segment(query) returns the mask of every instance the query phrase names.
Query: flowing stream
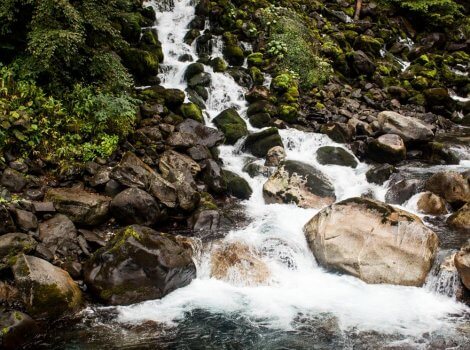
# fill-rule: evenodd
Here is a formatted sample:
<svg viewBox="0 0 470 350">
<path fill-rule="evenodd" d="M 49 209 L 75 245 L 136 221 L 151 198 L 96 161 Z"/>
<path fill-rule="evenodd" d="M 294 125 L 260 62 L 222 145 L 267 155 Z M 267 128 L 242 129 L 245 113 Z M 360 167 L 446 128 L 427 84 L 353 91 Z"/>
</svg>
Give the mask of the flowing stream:
<svg viewBox="0 0 470 350">
<path fill-rule="evenodd" d="M 241 204 L 249 219 L 248 226 L 230 231 L 223 239 L 225 243 L 242 243 L 259 253 L 269 272 L 268 282 L 260 285 L 249 285 L 235 272 L 230 281 L 214 279 L 210 275 L 210 247 L 202 246 L 197 262 L 197 278 L 189 285 L 173 292 L 162 299 L 117 308 L 117 323 L 138 326 L 152 321 L 166 329 L 165 336 L 147 335 L 150 339 L 172 338 L 169 348 L 189 349 L 194 348 L 266 349 L 289 348 L 352 348 L 359 344 L 364 348 L 376 349 L 396 345 L 426 348 L 436 337 L 448 344 L 468 337 L 468 308 L 453 298 L 454 275 L 437 274 L 422 288 L 387 285 L 369 285 L 354 277 L 330 273 L 318 266 L 305 240 L 302 227 L 317 211 L 284 204 L 265 204 L 261 189 L 267 177 L 261 175 L 251 178 L 242 169 L 247 161 L 264 162 L 240 151 L 240 144 L 233 146 L 220 146 L 220 157 L 223 161 L 223 167 L 244 177 L 253 189 L 253 196 Z M 380 186 L 368 183 L 365 174 L 370 166 L 361 162 L 357 168 L 318 164 L 315 156 L 316 148 L 327 145 L 345 147 L 334 142 L 324 135 L 291 129 L 279 130 L 286 149 L 287 159 L 297 160 L 316 166 L 332 179 L 338 200 L 369 193 L 379 200 L 384 200 L 387 184 Z M 174 0 L 166 5 L 149 2 L 157 11 L 156 26 L 165 56 L 161 77 L 163 87 L 185 89 L 184 70 L 190 62 L 180 62 L 177 58 L 188 53 L 197 60 L 196 47 L 183 44 L 183 38 L 194 15 L 195 0 Z M 212 77 L 205 117 L 208 125 L 222 111 L 230 107 L 236 108 L 249 125 L 246 115 L 245 89 L 241 87 L 227 73 L 214 73 L 211 68 L 205 67 Z M 222 56 L 220 38 L 214 38 L 212 57 Z M 404 208 L 413 212 L 413 202 Z"/>
</svg>

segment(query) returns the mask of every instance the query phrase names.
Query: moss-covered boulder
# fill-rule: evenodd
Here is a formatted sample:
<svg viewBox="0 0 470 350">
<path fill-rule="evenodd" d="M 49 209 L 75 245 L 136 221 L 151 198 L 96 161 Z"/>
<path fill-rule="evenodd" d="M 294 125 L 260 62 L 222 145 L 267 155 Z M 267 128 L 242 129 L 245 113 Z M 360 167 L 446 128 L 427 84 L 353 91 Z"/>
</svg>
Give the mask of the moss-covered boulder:
<svg viewBox="0 0 470 350">
<path fill-rule="evenodd" d="M 231 44 L 227 44 L 229 45 L 225 45 L 223 51 L 224 57 L 230 65 L 235 66 L 239 66 L 243 65 L 244 61 L 244 54 L 243 50 L 240 46 Z"/>
<path fill-rule="evenodd" d="M 209 63 L 212 68 L 214 71 L 215 72 L 224 72 L 227 70 L 228 66 L 227 62 L 221 57 L 214 57 Z"/>
<path fill-rule="evenodd" d="M 263 54 L 260 52 L 256 52 L 251 54 L 247 56 L 247 62 L 249 66 L 260 67 L 263 65 Z"/>
<path fill-rule="evenodd" d="M 229 108 L 218 115 L 213 121 L 216 126 L 224 133 L 227 144 L 233 144 L 237 142 L 241 138 L 247 135 L 248 133 L 247 127 L 245 122 L 240 116 L 236 110 L 232 108 Z"/>
<path fill-rule="evenodd" d="M 361 50 L 374 56 L 379 56 L 381 50 L 384 46 L 384 42 L 382 39 L 378 39 L 368 35 L 359 35 L 356 39 L 354 43 L 354 48 L 357 50 Z"/>
<path fill-rule="evenodd" d="M 142 35 L 138 47 L 147 51 L 153 54 L 157 58 L 160 63 L 164 61 L 164 56 L 161 43 L 158 38 L 158 34 L 156 28 L 146 28 L 142 30 Z"/>
<path fill-rule="evenodd" d="M 247 181 L 240 176 L 232 172 L 227 170 L 223 170 L 222 175 L 227 189 L 227 193 L 237 198 L 245 200 L 250 198 L 252 194 L 252 190 L 250 186 Z"/>
<path fill-rule="evenodd" d="M 197 62 L 189 64 L 185 71 L 184 76 L 184 78 L 188 81 L 194 76 L 197 74 L 205 72 L 204 71 L 204 66 L 202 63 Z"/>
<path fill-rule="evenodd" d="M 156 76 L 158 73 L 159 64 L 158 57 L 148 51 L 142 49 L 136 48 L 127 48 L 122 51 L 121 56 L 123 60 L 124 65 L 128 68 L 131 73 L 137 77 L 137 79 L 144 81 L 150 77 L 148 76 Z"/>
<path fill-rule="evenodd" d="M 269 113 L 259 113 L 257 114 L 251 115 L 249 118 L 250 124 L 254 127 L 258 128 L 262 128 L 267 127 L 272 125 L 272 119 Z"/>
<path fill-rule="evenodd" d="M 13 267 L 13 271 L 15 282 L 28 313 L 35 318 L 40 318 L 55 319 L 67 314 L 75 312 L 80 308 L 82 301 L 82 294 L 80 289 L 67 272 L 37 257 L 21 254 L 17 259 Z"/>
<path fill-rule="evenodd" d="M 35 239 L 31 236 L 23 233 L 9 233 L 0 236 L 0 268 L 13 265 L 15 263 L 17 254 L 21 253 L 25 253 L 27 254 L 35 250 L 37 243 Z"/>
<path fill-rule="evenodd" d="M 282 140 L 280 136 L 277 128 L 270 128 L 260 132 L 251 134 L 247 137 L 243 146 L 244 150 L 249 152 L 257 157 L 265 157 L 268 151 L 275 146 L 279 146 L 284 147 Z"/>
<path fill-rule="evenodd" d="M 259 100 L 250 104 L 250 105 L 247 110 L 247 115 L 250 116 L 261 113 L 266 113 L 273 117 L 277 115 L 278 111 L 275 105 L 270 102 L 266 100 Z"/>
<path fill-rule="evenodd" d="M 327 146 L 323 146 L 325 147 L 320 147 L 317 151 L 317 160 L 320 164 L 327 165 L 337 165 L 350 167 L 355 168 L 357 167 L 358 163 L 354 156 L 343 148 L 339 147 Z"/>
<path fill-rule="evenodd" d="M 188 285 L 196 276 L 196 269 L 192 259 L 193 251 L 189 240 L 182 237 L 157 232 L 145 226 L 132 225 L 118 231 L 110 242 L 104 247 L 96 252 L 85 267 L 85 281 L 93 294 L 106 304 L 117 305 L 125 305 L 152 299 L 159 299 L 176 289 Z"/>
<path fill-rule="evenodd" d="M 201 110 L 195 103 L 189 102 L 191 103 L 186 103 L 182 104 L 180 108 L 182 116 L 186 119 L 192 119 L 197 121 L 201 123 L 204 123 L 204 118 Z"/>
</svg>

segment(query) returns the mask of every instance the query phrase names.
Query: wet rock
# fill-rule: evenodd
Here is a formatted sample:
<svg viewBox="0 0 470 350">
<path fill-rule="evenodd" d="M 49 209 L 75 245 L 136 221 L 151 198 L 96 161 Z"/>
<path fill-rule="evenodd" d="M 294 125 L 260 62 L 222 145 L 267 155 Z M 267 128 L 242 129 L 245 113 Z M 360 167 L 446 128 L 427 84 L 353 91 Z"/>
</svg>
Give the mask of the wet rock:
<svg viewBox="0 0 470 350">
<path fill-rule="evenodd" d="M 186 69 L 184 74 L 184 78 L 188 81 L 194 76 L 200 73 L 203 73 L 204 71 L 204 65 L 201 63 L 199 63 L 195 62 L 197 63 L 192 63 L 188 65 Z"/>
<path fill-rule="evenodd" d="M 272 117 L 276 116 L 278 111 L 275 105 L 268 101 L 261 100 L 251 103 L 247 110 L 247 114 L 250 118 L 251 117 L 258 114 L 264 113 L 268 114 Z"/>
<path fill-rule="evenodd" d="M 254 86 L 246 93 L 245 98 L 249 103 L 253 103 L 262 100 L 268 100 L 270 95 L 270 92 L 268 88 L 264 86 Z"/>
<path fill-rule="evenodd" d="M 399 162 L 406 159 L 406 148 L 402 138 L 400 136 L 393 134 L 385 134 L 371 141 L 368 145 L 368 156 L 373 160 L 379 162 L 390 163 L 394 163 Z"/>
<path fill-rule="evenodd" d="M 456 172 L 450 171 L 448 172 L 443 172 L 437 173 L 432 176 L 426 181 L 425 188 L 426 190 L 436 194 L 443 198 L 448 202 L 453 205 L 459 206 L 470 201 L 470 188 L 468 180 L 463 177 L 462 175 Z"/>
<path fill-rule="evenodd" d="M 232 284 L 243 286 L 253 286 L 267 284 L 270 277 L 270 271 L 268 267 L 261 258 L 259 253 L 245 244 L 240 242 L 234 242 L 232 243 L 227 243 L 214 247 L 211 253 L 211 277 L 226 281 Z"/>
<path fill-rule="evenodd" d="M 65 314 L 75 312 L 80 308 L 82 299 L 82 294 L 77 284 L 71 278 L 67 272 L 39 258 L 21 254 L 13 267 L 13 272 L 16 285 L 20 291 L 23 301 L 26 306 L 27 311 L 32 317 L 55 319 L 60 317 Z"/>
<path fill-rule="evenodd" d="M 236 110 L 232 108 L 229 108 L 221 113 L 213 119 L 214 124 L 224 133 L 225 137 L 225 142 L 228 144 L 234 144 L 241 138 L 247 135 L 248 133 L 247 127 L 245 122 L 240 116 Z"/>
<path fill-rule="evenodd" d="M 351 141 L 354 135 L 354 129 L 351 125 L 343 123 L 330 123 L 322 126 L 320 131 L 325 134 L 329 137 L 334 141 L 340 143 L 347 143 Z"/>
<path fill-rule="evenodd" d="M 16 229 L 16 227 L 10 213 L 8 209 L 5 205 L 1 204 L 0 205 L 0 235 L 3 234 L 10 232 L 14 232 Z"/>
<path fill-rule="evenodd" d="M 470 203 L 468 203 L 454 213 L 447 219 L 447 223 L 453 228 L 462 232 L 466 234 L 470 234 Z"/>
<path fill-rule="evenodd" d="M 197 144 L 205 146 L 211 148 L 215 146 L 220 144 L 224 139 L 224 134 L 220 131 L 216 129 L 208 127 L 194 120 L 189 119 L 184 121 L 177 126 L 178 131 L 192 134 L 196 136 L 196 140 Z"/>
<path fill-rule="evenodd" d="M 37 218 L 34 214 L 28 211 L 24 210 L 16 209 L 13 214 L 15 219 L 16 224 L 19 229 L 23 231 L 27 231 L 34 230 L 38 227 L 38 223 Z"/>
<path fill-rule="evenodd" d="M 22 233 L 9 233 L 0 236 L 0 265 L 9 266 L 15 263 L 15 259 L 17 254 L 22 253 L 29 253 L 35 250 L 37 243 L 33 237 L 29 235 Z"/>
<path fill-rule="evenodd" d="M 214 160 L 210 159 L 204 162 L 203 181 L 207 185 L 209 189 L 215 193 L 221 193 L 227 190 L 227 187 L 220 167 Z"/>
<path fill-rule="evenodd" d="M 280 165 L 286 158 L 286 154 L 284 148 L 280 146 L 276 146 L 268 150 L 266 157 L 265 166 L 274 166 L 276 167 Z"/>
<path fill-rule="evenodd" d="M 45 246 L 50 250 L 52 254 L 59 254 L 65 257 L 73 257 L 80 249 L 77 242 L 77 231 L 72 221 L 66 216 L 62 214 L 57 214 L 52 218 L 39 224 L 39 237 Z"/>
<path fill-rule="evenodd" d="M 202 193 L 200 202 L 197 209 L 193 214 L 188 220 L 188 226 L 196 231 L 205 231 L 207 232 L 216 231 L 219 229 L 221 221 L 221 214 L 213 198 L 210 194 L 206 193 Z"/>
<path fill-rule="evenodd" d="M 332 203 L 336 200 L 334 187 L 330 180 L 325 175 L 315 168 L 307 164 L 301 162 L 288 160 L 283 162 L 276 172 L 270 177 L 263 187 L 263 195 L 266 203 L 295 203 L 297 206 L 305 208 L 318 208 Z"/>
<path fill-rule="evenodd" d="M 384 111 L 378 114 L 377 118 L 381 131 L 385 133 L 399 135 L 405 142 L 414 141 L 424 141 L 432 139 L 434 135 L 430 127 L 418 119 L 411 117 L 407 117 L 392 111 Z"/>
<path fill-rule="evenodd" d="M 28 315 L 19 311 L 2 312 L 0 314 L 0 330 L 1 338 L 0 345 L 2 349 L 8 350 L 19 349 L 25 346 L 32 341 L 35 335 L 39 332 L 39 328 L 36 322 Z"/>
<path fill-rule="evenodd" d="M 110 198 L 105 196 L 73 188 L 60 188 L 58 189 L 51 189 L 46 192 L 45 200 L 53 202 L 55 208 L 58 212 L 68 216 L 74 223 L 86 225 L 96 225 L 104 222 L 107 218 L 109 206 Z"/>
<path fill-rule="evenodd" d="M 125 305 L 153 299 L 159 299 L 176 289 L 188 285 L 196 275 L 196 269 L 192 259 L 192 249 L 188 240 L 184 238 L 157 232 L 144 226 L 133 225 L 118 231 L 113 239 L 102 249 L 97 252 L 85 267 L 85 281 L 90 289 L 99 299 L 108 304 L 115 305 Z"/>
<path fill-rule="evenodd" d="M 425 192 L 420 195 L 417 204 L 418 210 L 422 213 L 430 215 L 443 215 L 448 213 L 447 206 L 445 200 L 438 196 L 430 192 Z"/>
<path fill-rule="evenodd" d="M 254 127 L 258 128 L 262 128 L 267 127 L 272 125 L 272 119 L 269 113 L 259 113 L 257 114 L 251 115 L 249 118 L 250 124 Z"/>
<path fill-rule="evenodd" d="M 182 116 L 186 119 L 192 119 L 197 121 L 203 124 L 204 120 L 203 115 L 200 107 L 194 103 L 190 102 L 191 103 L 185 103 L 181 105 L 181 112 Z"/>
<path fill-rule="evenodd" d="M 110 207 L 111 214 L 115 217 L 117 221 L 126 225 L 135 224 L 145 225 L 149 226 L 155 224 L 161 217 L 160 209 L 156 200 L 146 192 L 137 188 L 128 188 L 115 196 L 111 202 Z"/>
<path fill-rule="evenodd" d="M 250 75 L 248 70 L 244 68 L 240 67 L 231 67 L 233 68 L 229 68 L 227 72 L 231 75 L 234 80 L 238 85 L 243 87 L 249 89 L 253 86 L 253 79 Z"/>
<path fill-rule="evenodd" d="M 7 168 L 3 173 L 1 179 L 1 184 L 5 187 L 10 191 L 15 193 L 20 192 L 25 188 L 28 182 L 24 174 L 23 174 L 18 171 L 11 168 Z"/>
<path fill-rule="evenodd" d="M 412 196 L 421 191 L 424 187 L 424 181 L 416 179 L 405 179 L 397 182 L 391 185 L 386 194 L 385 197 L 386 202 L 392 204 L 402 204 L 409 200 Z"/>
<path fill-rule="evenodd" d="M 265 157 L 268 151 L 272 148 L 276 146 L 284 147 L 282 140 L 280 136 L 277 128 L 270 128 L 259 132 L 248 135 L 245 141 L 243 146 L 243 150 L 247 151 L 257 157 Z"/>
<path fill-rule="evenodd" d="M 395 167 L 389 164 L 381 164 L 383 165 L 375 166 L 366 172 L 366 177 L 367 181 L 371 183 L 375 183 L 381 185 L 388 180 L 389 180 L 390 176 L 397 171 Z"/>
<path fill-rule="evenodd" d="M 228 66 L 227 62 L 221 57 L 216 57 L 212 59 L 211 60 L 209 64 L 213 68 L 214 72 L 224 72 L 227 70 Z"/>
<path fill-rule="evenodd" d="M 407 212 L 393 207 L 381 202 L 363 198 L 352 198 L 332 205 L 324 209 L 317 214 L 305 225 L 304 230 L 309 246 L 319 263 L 326 268 L 355 276 L 368 283 L 382 283 L 415 286 L 422 286 L 431 267 L 433 260 L 438 248 L 438 236 L 423 224 L 419 218 Z"/>
<path fill-rule="evenodd" d="M 327 165 L 337 165 L 350 167 L 355 168 L 357 167 L 358 163 L 354 156 L 344 149 L 340 147 L 326 146 L 322 146 L 317 151 L 317 160 L 320 164 Z"/>
<path fill-rule="evenodd" d="M 199 73 L 195 75 L 190 79 L 188 81 L 188 86 L 194 88 L 197 86 L 209 86 L 211 81 L 211 75 L 208 73 Z"/>
<path fill-rule="evenodd" d="M 468 243 L 462 247 L 459 252 L 455 255 L 454 262 L 457 269 L 462 282 L 469 291 L 470 289 L 470 243 Z"/>
<path fill-rule="evenodd" d="M 222 171 L 224 181 L 226 185 L 227 190 L 227 194 L 231 195 L 242 200 L 246 200 L 250 198 L 252 194 L 252 190 L 250 186 L 247 181 L 240 176 L 232 172 L 227 170 Z"/>
</svg>

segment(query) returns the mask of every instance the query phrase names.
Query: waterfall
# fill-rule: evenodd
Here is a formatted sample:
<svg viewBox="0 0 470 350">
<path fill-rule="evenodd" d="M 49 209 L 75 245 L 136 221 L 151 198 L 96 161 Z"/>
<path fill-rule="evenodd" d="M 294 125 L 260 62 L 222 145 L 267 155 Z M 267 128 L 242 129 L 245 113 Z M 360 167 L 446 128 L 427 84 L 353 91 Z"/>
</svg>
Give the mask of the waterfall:
<svg viewBox="0 0 470 350">
<path fill-rule="evenodd" d="M 250 220 L 248 226 L 228 232 L 222 244 L 242 244 L 250 248 L 269 271 L 269 279 L 256 286 L 213 278 L 210 272 L 211 251 L 202 252 L 198 265 L 197 278 L 188 286 L 177 290 L 160 300 L 147 301 L 136 305 L 119 307 L 119 321 L 124 322 L 142 322 L 146 320 L 177 324 L 189 313 L 201 309 L 214 314 L 236 314 L 264 327 L 289 330 L 300 313 L 304 317 L 328 314 L 338 320 L 339 327 L 343 330 L 369 330 L 391 334 L 417 335 L 443 329 L 450 326 L 447 315 L 461 313 L 466 307 L 439 293 L 441 289 L 367 284 L 354 277 L 330 273 L 318 266 L 308 246 L 301 228 L 318 211 L 285 204 L 265 204 L 261 188 L 268 177 L 261 175 L 252 178 L 242 170 L 247 161 L 253 160 L 253 156 L 240 151 L 239 145 L 232 146 L 224 145 L 219 147 L 224 168 L 233 171 L 247 180 L 254 192 L 250 199 L 242 202 L 243 207 Z M 299 160 L 316 166 L 332 179 L 338 200 L 372 192 L 376 198 L 383 200 L 387 187 L 368 183 L 365 176 L 369 166 L 361 161 L 356 169 L 331 165 L 322 165 L 317 162 L 315 152 L 321 146 L 328 145 L 345 148 L 324 135 L 291 129 L 280 130 L 288 159 Z M 156 26 L 165 56 L 160 77 L 163 86 L 185 90 L 186 86 L 183 75 L 188 62 L 179 62 L 178 57 L 188 54 L 197 59 L 196 47 L 182 43 L 188 26 L 194 14 L 193 0 L 174 0 L 157 7 L 157 1 L 150 2 L 157 12 Z M 236 108 L 249 125 L 246 113 L 245 89 L 237 84 L 228 73 L 214 73 L 210 67 L 204 67 L 213 76 L 205 111 L 207 125 L 219 113 L 229 107 Z M 222 57 L 222 43 L 220 37 L 215 37 L 211 57 Z"/>
</svg>

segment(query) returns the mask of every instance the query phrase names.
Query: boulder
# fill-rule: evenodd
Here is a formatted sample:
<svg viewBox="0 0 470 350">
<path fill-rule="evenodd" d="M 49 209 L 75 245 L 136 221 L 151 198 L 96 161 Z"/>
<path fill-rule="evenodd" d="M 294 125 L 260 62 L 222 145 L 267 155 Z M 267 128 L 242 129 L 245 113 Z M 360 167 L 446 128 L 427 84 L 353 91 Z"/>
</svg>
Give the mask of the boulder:
<svg viewBox="0 0 470 350">
<path fill-rule="evenodd" d="M 185 71 L 184 76 L 185 80 L 187 81 L 197 74 L 205 72 L 204 71 L 204 65 L 201 63 L 196 62 L 188 65 Z"/>
<path fill-rule="evenodd" d="M 389 164 L 381 164 L 383 165 L 375 166 L 366 172 L 366 178 L 368 182 L 377 184 L 381 185 L 385 182 L 389 180 L 390 176 L 397 171 L 395 167 Z"/>
<path fill-rule="evenodd" d="M 204 183 L 208 186 L 209 189 L 215 193 L 222 193 L 227 190 L 227 186 L 223 177 L 222 171 L 219 165 L 213 159 L 208 159 L 203 163 L 204 167 L 203 176 L 202 178 Z"/>
<path fill-rule="evenodd" d="M 218 209 L 213 197 L 207 192 L 203 192 L 197 209 L 188 220 L 188 226 L 195 231 L 201 231 L 205 233 L 208 233 L 219 230 L 222 217 L 221 213 Z"/>
<path fill-rule="evenodd" d="M 189 103 L 185 103 L 180 106 L 182 116 L 186 119 L 192 119 L 198 122 L 202 123 L 204 122 L 204 118 L 200 107 L 194 103 L 190 102 Z"/>
<path fill-rule="evenodd" d="M 268 150 L 266 157 L 265 166 L 274 166 L 276 167 L 280 165 L 286 158 L 286 154 L 284 148 L 280 146 L 276 146 Z"/>
<path fill-rule="evenodd" d="M 232 284 L 244 286 L 253 286 L 267 284 L 270 277 L 270 270 L 257 251 L 245 244 L 240 242 L 235 242 L 231 243 L 225 243 L 219 246 L 214 247 L 211 252 L 211 277 L 226 281 Z"/>
<path fill-rule="evenodd" d="M 251 115 L 249 118 L 250 124 L 254 127 L 258 128 L 262 128 L 267 127 L 272 125 L 272 119 L 269 113 L 259 113 L 257 114 Z"/>
<path fill-rule="evenodd" d="M 52 254 L 59 254 L 65 257 L 72 257 L 77 254 L 80 250 L 78 243 L 77 231 L 72 221 L 66 216 L 62 214 L 58 214 L 50 219 L 43 222 L 39 225 L 39 237 L 45 246 L 50 250 Z"/>
<path fill-rule="evenodd" d="M 187 152 L 188 154 L 193 160 L 197 161 L 201 161 L 206 160 L 212 158 L 212 155 L 210 151 L 206 146 L 200 145 L 195 145 L 195 146 L 188 149 Z"/>
<path fill-rule="evenodd" d="M 417 203 L 417 207 L 419 212 L 430 215 L 443 215 L 448 213 L 447 206 L 445 200 L 438 196 L 430 192 L 425 192 L 420 194 Z"/>
<path fill-rule="evenodd" d="M 3 173 L 1 179 L 1 184 L 9 190 L 9 191 L 14 192 L 21 192 L 26 186 L 28 182 L 26 176 L 20 172 L 11 168 L 7 168 Z"/>
<path fill-rule="evenodd" d="M 82 300 L 82 294 L 78 285 L 74 282 L 66 271 L 54 266 L 48 262 L 39 258 L 22 254 L 18 258 L 13 268 L 13 272 L 16 285 L 20 292 L 28 313 L 35 318 L 43 318 L 56 319 L 68 313 L 75 312 L 80 308 Z"/>
<path fill-rule="evenodd" d="M 38 227 L 38 223 L 37 218 L 34 214 L 29 211 L 18 209 L 16 209 L 13 214 L 17 227 L 21 230 L 26 232 L 29 231 L 34 230 Z"/>
<path fill-rule="evenodd" d="M 263 195 L 266 203 L 295 203 L 297 206 L 305 208 L 319 208 L 332 203 L 336 200 L 334 187 L 329 178 L 327 177 L 317 169 L 307 164 L 298 161 L 286 160 L 282 164 L 272 176 L 271 175 L 263 187 Z"/>
<path fill-rule="evenodd" d="M 197 143 L 196 137 L 193 134 L 184 132 L 173 132 L 166 140 L 166 144 L 173 148 L 182 149 L 186 149 L 195 146 Z"/>
<path fill-rule="evenodd" d="M 35 335 L 39 332 L 39 328 L 36 322 L 28 315 L 22 312 L 13 310 L 14 311 L 2 312 L 0 314 L 0 345 L 2 349 L 9 350 L 24 348 L 28 343 L 32 342 Z"/>
<path fill-rule="evenodd" d="M 220 144 L 224 139 L 224 134 L 220 131 L 216 129 L 208 127 L 196 121 L 191 119 L 187 119 L 181 123 L 177 126 L 177 130 L 181 132 L 189 133 L 194 135 L 196 139 L 196 144 L 205 146 L 211 148 L 215 146 Z"/>
<path fill-rule="evenodd" d="M 348 57 L 350 66 L 352 71 L 357 75 L 363 75 L 372 76 L 376 69 L 376 65 L 372 61 L 363 51 L 359 50 L 357 51 L 353 51 Z"/>
<path fill-rule="evenodd" d="M 14 232 L 16 229 L 13 219 L 8 209 L 5 205 L 1 204 L 0 205 L 0 235 L 10 232 Z"/>
<path fill-rule="evenodd" d="M 46 192 L 45 201 L 50 201 L 54 203 L 54 207 L 58 212 L 68 216 L 75 224 L 90 225 L 96 225 L 104 222 L 107 218 L 110 199 L 109 197 L 73 188 L 58 188 L 56 189 L 51 189 Z"/>
<path fill-rule="evenodd" d="M 470 203 L 468 203 L 454 213 L 447 219 L 447 223 L 453 228 L 460 231 L 465 234 L 470 235 Z"/>
<path fill-rule="evenodd" d="M 90 289 L 99 299 L 108 304 L 115 305 L 125 305 L 153 299 L 159 299 L 176 289 L 188 285 L 196 275 L 196 268 L 192 259 L 193 251 L 189 240 L 182 237 L 157 232 L 145 226 L 132 225 L 118 231 L 112 240 L 103 248 L 97 251 L 85 267 L 85 281 Z"/>
<path fill-rule="evenodd" d="M 162 217 L 158 203 L 149 193 L 137 188 L 128 188 L 114 197 L 110 206 L 111 214 L 115 217 L 117 221 L 126 225 L 135 224 L 145 225 L 149 226 L 155 224 Z"/>
<path fill-rule="evenodd" d="M 383 111 L 378 114 L 377 119 L 380 129 L 384 133 L 395 134 L 401 137 L 405 142 L 416 141 L 424 141 L 431 140 L 434 135 L 430 127 L 416 118 L 404 116 L 398 113 L 390 111 Z"/>
<path fill-rule="evenodd" d="M 319 264 L 331 270 L 353 275 L 368 283 L 382 283 L 413 286 L 422 286 L 431 267 L 438 248 L 438 237 L 434 232 L 425 226 L 419 218 L 414 215 L 381 202 L 364 198 L 351 198 L 329 206 L 318 213 L 305 225 L 304 230 L 309 246 L 317 260 Z"/>
<path fill-rule="evenodd" d="M 402 138 L 400 136 L 393 134 L 386 134 L 372 140 L 368 145 L 368 154 L 371 159 L 377 162 L 384 163 L 394 163 L 399 162 L 406 159 L 406 148 Z"/>
<path fill-rule="evenodd" d="M 35 250 L 37 243 L 35 239 L 31 236 L 23 233 L 9 233 L 0 236 L 0 267 L 7 266 L 14 264 L 15 260 L 17 254 L 21 253 L 25 253 L 27 254 Z"/>
<path fill-rule="evenodd" d="M 386 194 L 385 197 L 386 202 L 392 204 L 402 204 L 404 203 L 417 193 L 421 192 L 424 187 L 424 181 L 417 179 L 403 179 L 391 185 Z"/>
<path fill-rule="evenodd" d="M 322 125 L 320 131 L 328 136 L 329 138 L 338 143 L 347 143 L 351 141 L 354 135 L 355 130 L 352 125 L 343 123 L 336 122 L 334 123 L 330 123 Z"/>
<path fill-rule="evenodd" d="M 225 137 L 225 142 L 228 144 L 234 144 L 241 138 L 247 135 L 248 133 L 247 127 L 245 122 L 234 108 L 229 108 L 221 113 L 213 119 L 214 124 L 224 133 Z"/>
<path fill-rule="evenodd" d="M 451 171 L 446 172 L 440 172 L 433 175 L 426 181 L 425 188 L 426 190 L 436 194 L 443 198 L 451 204 L 454 204 L 458 206 L 470 201 L 470 189 L 469 182 L 462 174 Z"/>
<path fill-rule="evenodd" d="M 350 167 L 355 168 L 357 167 L 358 163 L 354 156 L 350 153 L 344 149 L 340 147 L 326 146 L 322 146 L 317 151 L 317 160 L 320 164 L 327 165 L 337 165 Z"/>
<path fill-rule="evenodd" d="M 222 170 L 223 177 L 223 181 L 225 182 L 227 190 L 227 194 L 231 195 L 242 200 L 246 200 L 250 198 L 252 194 L 252 190 L 250 186 L 247 181 L 240 176 L 232 172 L 227 170 Z"/>
<path fill-rule="evenodd" d="M 466 243 L 454 257 L 454 263 L 456 267 L 463 284 L 470 291 L 470 243 Z"/>
<path fill-rule="evenodd" d="M 253 103 L 262 100 L 268 100 L 270 96 L 270 92 L 268 88 L 264 86 L 254 86 L 247 92 L 245 96 L 246 100 L 250 103 Z"/>
<path fill-rule="evenodd" d="M 244 143 L 243 148 L 244 151 L 247 151 L 257 157 L 265 157 L 268 151 L 275 146 L 279 146 L 284 147 L 282 140 L 280 136 L 277 128 L 270 128 L 259 132 L 248 135 Z"/>
</svg>

